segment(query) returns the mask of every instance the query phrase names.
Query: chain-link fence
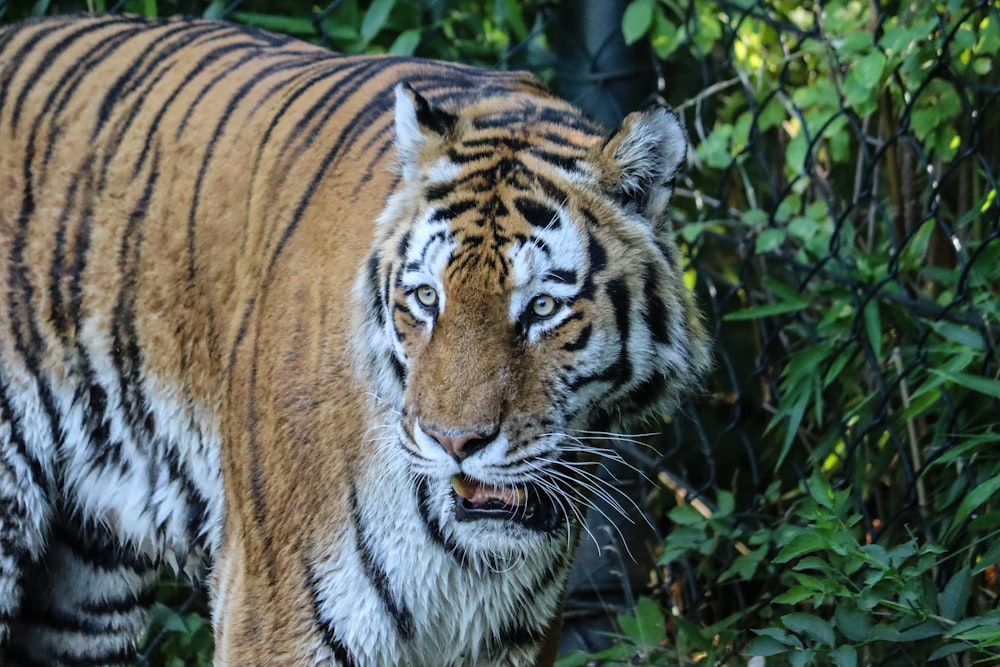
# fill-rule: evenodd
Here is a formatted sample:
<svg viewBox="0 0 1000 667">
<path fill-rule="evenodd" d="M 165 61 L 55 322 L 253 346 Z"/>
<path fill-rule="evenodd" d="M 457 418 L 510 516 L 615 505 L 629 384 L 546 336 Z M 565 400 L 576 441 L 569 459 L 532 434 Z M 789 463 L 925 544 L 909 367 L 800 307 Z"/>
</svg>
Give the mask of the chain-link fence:
<svg viewBox="0 0 1000 667">
<path fill-rule="evenodd" d="M 717 369 L 708 400 L 697 401 L 676 425 L 662 464 L 688 484 L 678 503 L 707 500 L 704 524 L 676 509 L 662 562 L 661 594 L 666 608 L 704 628 L 739 617 L 729 628 L 757 631 L 734 640 L 737 649 L 756 636 L 756 650 L 801 664 L 851 664 L 858 645 L 872 664 L 926 664 L 929 655 L 955 660 L 998 659 L 972 637 L 945 636 L 965 619 L 971 627 L 996 627 L 996 506 L 997 354 L 1000 239 L 997 170 L 1000 159 L 1000 82 L 996 70 L 998 8 L 993 2 L 913 3 L 841 3 L 723 2 L 672 3 L 664 13 L 679 42 L 661 68 L 661 93 L 682 106 L 697 148 L 689 187 L 677 197 L 702 299 L 718 342 Z M 869 630 L 880 622 L 890 629 L 883 637 Z M 871 593 L 857 605 L 844 600 Z"/>
<path fill-rule="evenodd" d="M 639 472 L 619 471 L 623 492 L 644 500 L 650 529 L 629 535 L 627 550 L 608 526 L 593 529 L 608 536 L 602 557 L 584 554 L 566 611 L 573 648 L 607 646 L 592 630 L 621 612 L 628 650 L 604 658 L 658 664 L 741 663 L 741 651 L 777 656 L 785 664 L 888 664 L 961 664 L 997 660 L 1000 458 L 997 454 L 1000 232 L 997 172 L 1000 159 L 1000 11 L 992 0 L 943 0 L 937 3 L 753 0 L 653 0 L 521 3 L 500 58 L 475 35 L 473 2 L 383 2 L 388 18 L 406 4 L 410 23 L 363 24 L 374 3 L 335 1 L 292 16 L 265 14 L 266 1 L 234 0 L 169 8 L 281 29 L 340 49 L 385 38 L 384 47 L 444 57 L 539 71 L 560 92 L 609 124 L 643 101 L 661 96 L 683 112 L 693 146 L 688 173 L 674 200 L 678 235 L 690 259 L 690 277 L 716 341 L 716 369 L 703 396 L 695 396 L 648 449 L 635 447 L 628 458 Z M 143 656 L 144 664 L 161 664 L 166 644 L 188 642 L 206 660 L 198 594 L 173 593 Z M 654 641 L 628 632 L 653 617 Z M 657 603 L 652 613 L 633 597 L 645 594 Z M 137 8 L 122 1 L 109 10 Z"/>
</svg>

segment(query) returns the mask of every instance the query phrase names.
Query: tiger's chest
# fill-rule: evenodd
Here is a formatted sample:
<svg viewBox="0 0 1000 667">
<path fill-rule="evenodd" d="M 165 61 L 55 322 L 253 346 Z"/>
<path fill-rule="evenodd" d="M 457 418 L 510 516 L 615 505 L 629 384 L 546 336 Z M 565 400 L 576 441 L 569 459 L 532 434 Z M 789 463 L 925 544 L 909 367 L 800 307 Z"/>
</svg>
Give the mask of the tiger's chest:
<svg viewBox="0 0 1000 667">
<path fill-rule="evenodd" d="M 556 545 L 516 559 L 484 562 L 464 552 L 429 524 L 423 503 L 436 502 L 397 465 L 390 461 L 363 474 L 352 492 L 352 517 L 338 544 L 323 558 L 317 558 L 311 573 L 320 627 L 335 629 L 337 640 L 349 649 L 356 665 L 412 665 L 468 667 L 480 665 L 532 665 L 542 638 L 536 629 L 545 627 L 552 607 L 556 605 L 569 564 Z M 329 645 L 319 649 L 320 661 L 327 658 Z"/>
</svg>

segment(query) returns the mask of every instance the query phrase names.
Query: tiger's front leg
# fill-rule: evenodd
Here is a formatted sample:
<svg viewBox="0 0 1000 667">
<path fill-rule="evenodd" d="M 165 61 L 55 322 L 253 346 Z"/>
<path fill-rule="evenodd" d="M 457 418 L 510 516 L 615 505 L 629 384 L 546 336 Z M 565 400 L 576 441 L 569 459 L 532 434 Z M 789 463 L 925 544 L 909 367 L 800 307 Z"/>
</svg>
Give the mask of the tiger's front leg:
<svg viewBox="0 0 1000 667">
<path fill-rule="evenodd" d="M 4 665 L 4 648 L 11 638 L 10 625 L 20 612 L 25 589 L 24 583 L 25 569 L 42 558 L 50 513 L 50 508 L 42 488 L 44 482 L 41 464 L 31 456 L 10 413 L 3 391 L 0 385 L 0 665 Z"/>
<path fill-rule="evenodd" d="M 153 599 L 157 574 L 156 564 L 149 558 L 122 548 L 103 527 L 88 525 L 84 522 L 60 518 L 54 521 L 44 559 L 25 570 L 21 613 L 12 624 L 6 665 L 64 667 L 83 665 L 132 665 L 135 659 L 135 644 L 145 626 L 146 609 Z"/>
</svg>

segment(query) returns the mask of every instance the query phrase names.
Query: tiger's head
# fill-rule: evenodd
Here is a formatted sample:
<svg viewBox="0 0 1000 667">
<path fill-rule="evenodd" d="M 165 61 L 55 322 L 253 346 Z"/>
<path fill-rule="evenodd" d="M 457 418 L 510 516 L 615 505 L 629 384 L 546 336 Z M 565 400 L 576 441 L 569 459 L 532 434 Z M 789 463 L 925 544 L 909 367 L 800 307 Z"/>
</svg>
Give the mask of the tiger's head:
<svg viewBox="0 0 1000 667">
<path fill-rule="evenodd" d="M 542 542 L 564 541 L 581 519 L 587 500 L 597 487 L 592 464 L 603 455 L 598 436 L 635 427 L 644 417 L 667 413 L 709 365 L 705 333 L 682 279 L 682 270 L 665 211 L 688 146 L 678 116 L 662 106 L 628 116 L 616 132 L 607 137 L 568 104 L 533 94 L 488 95 L 460 108 L 436 108 L 405 84 L 396 89 L 395 126 L 399 186 L 379 219 L 375 246 L 355 287 L 364 373 L 370 375 L 379 408 L 391 421 L 390 451 L 403 459 L 416 486 L 424 521 L 442 540 L 476 557 L 515 556 Z"/>
</svg>

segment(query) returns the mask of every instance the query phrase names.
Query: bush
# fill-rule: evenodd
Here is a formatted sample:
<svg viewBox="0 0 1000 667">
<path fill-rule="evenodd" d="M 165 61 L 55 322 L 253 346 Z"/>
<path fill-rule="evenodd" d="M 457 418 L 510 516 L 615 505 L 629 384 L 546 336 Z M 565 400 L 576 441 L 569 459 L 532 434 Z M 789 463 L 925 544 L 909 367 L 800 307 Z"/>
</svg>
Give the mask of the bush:
<svg viewBox="0 0 1000 667">
<path fill-rule="evenodd" d="M 655 651 L 639 651 L 650 664 L 740 664 L 753 655 L 790 665 L 976 663 L 997 661 L 1000 636 L 996 578 L 1000 549 L 997 347 L 1000 233 L 997 183 L 1000 13 L 992 2 L 897 3 L 890 7 L 845 0 L 824 3 L 632 0 L 622 20 L 626 39 L 645 42 L 661 58 L 665 96 L 683 104 L 697 142 L 691 188 L 681 194 L 679 232 L 688 243 L 703 298 L 712 312 L 720 345 L 713 399 L 696 407 L 677 429 L 712 457 L 709 463 L 677 440 L 666 464 L 685 470 L 694 487 L 668 514 L 673 524 L 661 550 L 660 607 L 640 607 L 639 625 L 664 628 Z"/>
</svg>

